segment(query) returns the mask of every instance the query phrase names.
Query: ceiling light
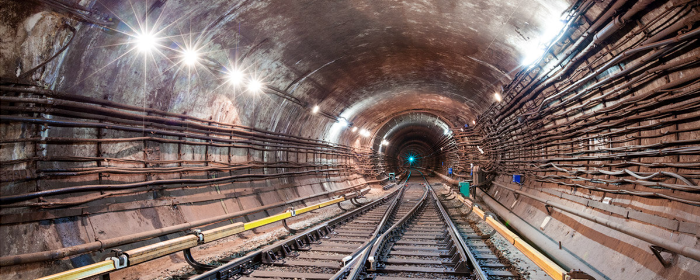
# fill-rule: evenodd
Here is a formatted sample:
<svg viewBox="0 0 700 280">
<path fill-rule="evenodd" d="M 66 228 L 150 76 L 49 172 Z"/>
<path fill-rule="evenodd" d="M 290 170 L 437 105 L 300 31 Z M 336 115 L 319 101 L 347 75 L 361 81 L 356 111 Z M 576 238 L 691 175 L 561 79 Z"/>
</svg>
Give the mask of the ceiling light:
<svg viewBox="0 0 700 280">
<path fill-rule="evenodd" d="M 558 19 L 551 20 L 547 23 L 545 27 L 545 31 L 543 33 L 540 38 L 540 41 L 549 43 L 550 42 L 557 37 L 557 36 L 565 26 L 565 22 L 557 18 Z"/>
<path fill-rule="evenodd" d="M 263 86 L 263 85 L 261 81 L 257 79 L 253 78 L 248 83 L 248 91 L 255 93 L 260 92 Z"/>
<path fill-rule="evenodd" d="M 228 75 L 229 82 L 234 85 L 238 85 L 243 81 L 244 77 L 244 76 L 243 72 L 239 70 L 234 68 L 234 69 L 229 70 Z"/>
<path fill-rule="evenodd" d="M 388 141 L 384 139 L 383 141 L 382 139 L 381 145 L 384 145 L 385 146 L 389 144 L 389 142 Z"/>
<path fill-rule="evenodd" d="M 496 92 L 495 94 L 494 92 L 494 97 L 497 102 L 501 102 L 502 100 L 502 95 L 501 97 L 500 93 Z"/>
<path fill-rule="evenodd" d="M 186 65 L 193 66 L 196 64 L 199 58 L 199 54 L 195 50 L 189 49 L 187 49 L 182 52 L 182 60 Z"/>
<path fill-rule="evenodd" d="M 352 128 L 352 132 L 357 132 L 358 128 L 358 126 L 357 128 L 356 126 Z"/>
<path fill-rule="evenodd" d="M 369 131 L 365 129 L 361 129 L 360 132 L 361 135 L 365 137 L 366 137 L 370 136 L 370 132 Z"/>
<path fill-rule="evenodd" d="M 155 35 L 149 32 L 143 32 L 139 34 L 138 34 L 134 37 L 135 39 L 135 43 L 138 50 L 143 52 L 147 52 L 155 48 L 157 41 Z"/>
<path fill-rule="evenodd" d="M 556 20 L 551 20 L 545 25 L 543 33 L 537 38 L 530 40 L 523 45 L 525 55 L 522 61 L 522 65 L 530 65 L 542 58 L 545 53 L 547 49 L 551 44 L 553 40 L 555 40 L 565 26 L 565 23 L 558 19 L 554 19 Z"/>
<path fill-rule="evenodd" d="M 522 61 L 523 66 L 524 65 L 530 65 L 539 60 L 543 55 L 547 46 L 534 42 L 526 45 L 525 55 Z"/>
<path fill-rule="evenodd" d="M 474 124 L 476 124 L 476 121 L 474 120 L 471 122 Z"/>
<path fill-rule="evenodd" d="M 320 111 L 320 107 L 317 105 L 315 105 L 312 110 L 312 113 L 315 114 L 319 112 Z"/>
</svg>

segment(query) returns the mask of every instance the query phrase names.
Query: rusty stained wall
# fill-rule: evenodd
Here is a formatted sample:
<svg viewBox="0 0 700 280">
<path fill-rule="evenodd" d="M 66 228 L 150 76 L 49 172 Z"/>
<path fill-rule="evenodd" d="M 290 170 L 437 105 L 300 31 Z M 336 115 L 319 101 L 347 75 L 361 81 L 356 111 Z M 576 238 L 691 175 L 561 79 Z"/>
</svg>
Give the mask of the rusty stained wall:
<svg viewBox="0 0 700 280">
<path fill-rule="evenodd" d="M 478 138 L 488 157 L 471 160 L 493 174 L 495 182 L 519 189 L 543 199 L 562 204 L 605 218 L 635 230 L 652 234 L 697 249 L 700 235 L 699 154 L 700 124 L 698 113 L 699 46 L 695 38 L 636 53 L 628 52 L 624 59 L 612 64 L 606 63 L 628 51 L 649 42 L 656 34 L 671 29 L 663 39 L 683 34 L 697 27 L 696 6 L 656 1 L 641 11 L 615 33 L 591 49 L 570 72 L 537 91 L 533 90 L 547 80 L 539 66 L 518 75 L 513 83 L 506 88 L 504 102 L 494 105 L 481 117 L 475 133 L 463 133 L 462 137 Z M 700 263 L 687 257 L 664 254 L 673 264 L 666 269 L 652 252 L 648 243 L 574 215 L 554 210 L 551 220 L 541 231 L 611 279 L 700 279 Z M 493 185 L 487 192 L 503 205 L 538 229 L 549 214 L 542 203 L 522 196 L 516 198 L 509 190 Z M 563 54 L 590 25 L 584 23 L 563 40 L 567 42 L 556 46 L 547 60 L 547 67 L 570 58 Z M 604 10 L 592 8 L 584 14 L 592 24 Z M 513 174 L 525 174 L 522 186 L 511 182 Z M 464 142 L 462 147 L 476 155 L 476 145 Z M 588 82 L 567 88 L 588 77 L 595 77 Z M 623 16 L 630 6 L 625 6 L 617 14 Z M 631 71 L 615 78 L 623 70 Z M 551 77 L 562 68 L 555 68 Z"/>
<path fill-rule="evenodd" d="M 100 72 L 94 70 L 104 65 L 95 63 L 114 59 L 119 56 L 87 33 L 101 31 L 95 26 L 80 24 L 66 15 L 37 6 L 10 1 L 3 9 L 3 36 L 2 77 L 14 77 L 51 56 L 67 42 L 71 35 L 63 25 L 65 21 L 79 29 L 70 49 L 30 77 L 46 87 L 114 101 L 198 116 L 218 122 L 233 124 L 248 124 L 280 131 L 291 131 L 303 137 L 317 136 L 327 120 L 309 119 L 310 114 L 272 96 L 232 96 L 232 92 L 211 93 L 207 88 L 210 82 L 178 77 L 144 86 L 138 65 L 132 68 L 134 61 L 121 61 Z M 31 207 L 3 207 L 1 211 L 0 235 L 4 236 L 0 249 L 2 256 L 36 252 L 72 246 L 203 219 L 362 184 L 366 180 L 341 166 L 342 171 L 312 173 L 265 180 L 241 180 L 216 183 L 158 186 L 113 192 L 90 192 L 48 197 L 26 201 Z M 3 180 L 1 192 L 3 196 L 75 186 L 125 183 L 184 178 L 211 178 L 244 174 L 265 174 L 324 168 L 353 163 L 351 158 L 318 154 L 307 151 L 262 151 L 253 149 L 167 143 L 152 141 L 127 141 L 111 143 L 6 143 L 2 144 Z M 143 137 L 145 133 L 108 129 L 35 125 L 24 123 L 4 123 L 0 127 L 4 140 L 36 137 L 86 139 Z M 103 259 L 109 254 L 109 250 L 76 256 L 49 264 L 38 263 L 0 268 L 2 279 L 31 279 L 89 264 Z M 225 172 L 210 171 L 204 172 L 195 169 L 220 164 L 244 165 L 249 162 L 290 162 L 296 164 L 313 163 L 312 167 L 253 167 Z M 125 174 L 89 171 L 95 167 L 134 170 L 141 168 L 179 168 L 196 170 L 188 171 Z M 286 207 L 279 207 L 230 221 L 248 221 L 285 211 Z M 183 235 L 179 233 L 118 247 L 125 250 Z M 46 117 L 54 120 L 75 120 L 80 118 L 58 115 L 29 113 L 22 116 Z M 304 123 L 317 129 L 312 130 L 287 120 L 301 113 Z M 308 205 L 325 200 L 331 196 L 323 196 L 287 207 Z M 158 69 L 154 67 L 146 70 L 158 77 Z M 178 137 L 156 136 L 164 139 L 179 141 Z M 172 256 L 173 261 L 182 262 L 182 256 Z M 226 221 L 206 227 L 214 227 L 230 223 Z M 83 62 L 92 63 L 94 67 L 83 67 Z M 145 90 L 149 92 L 147 100 L 143 98 Z"/>
<path fill-rule="evenodd" d="M 272 94 L 253 95 L 225 85 L 221 77 L 198 68 L 195 72 L 169 60 L 173 53 L 144 60 L 142 55 L 134 53 L 121 57 L 131 48 L 126 37 L 93 25 L 67 21 L 78 30 L 72 46 L 64 54 L 31 77 L 34 81 L 60 91 L 196 117 L 316 139 L 326 139 L 334 121 L 308 113 L 314 103 L 332 115 L 347 115 L 351 121 L 376 133 L 386 123 L 417 110 L 439 115 L 458 126 L 479 118 L 474 131 L 454 131 L 459 140 L 460 171 L 466 171 L 470 162 L 506 177 L 518 172 L 524 174 L 527 191 L 581 208 L 603 200 L 604 195 L 613 199 L 603 208 L 587 207 L 603 216 L 611 216 L 622 223 L 621 210 L 610 205 L 664 218 L 649 222 L 648 216 L 639 215 L 623 219 L 628 224 L 697 248 L 698 207 L 685 202 L 564 185 L 573 183 L 610 189 L 651 191 L 698 200 L 696 193 L 679 190 L 658 189 L 636 183 L 602 182 L 631 177 L 591 173 L 597 170 L 618 171 L 625 168 L 648 175 L 661 170 L 682 174 L 697 186 L 696 167 L 625 165 L 629 161 L 691 164 L 698 161 L 697 151 L 666 151 L 662 154 L 614 155 L 672 148 L 697 147 L 697 143 L 680 141 L 697 139 L 696 85 L 684 83 L 675 91 L 660 91 L 652 96 L 644 96 L 655 88 L 697 73 L 695 62 L 668 69 L 638 81 L 619 96 L 596 103 L 595 98 L 610 93 L 649 67 L 610 82 L 562 107 L 549 110 L 560 101 L 549 99 L 541 114 L 528 114 L 556 92 L 585 76 L 622 51 L 663 30 L 672 22 L 689 17 L 691 2 L 657 1 L 636 15 L 609 38 L 595 44 L 573 71 L 545 88 L 531 92 L 530 81 L 539 82 L 544 71 L 520 68 L 521 47 L 532 40 L 552 16 L 556 15 L 569 4 L 564 1 L 408 1 L 334 2 L 302 1 L 275 5 L 264 1 L 211 1 L 205 6 L 170 0 L 164 8 L 156 8 L 150 19 L 180 20 L 165 32 L 183 43 L 187 29 L 202 32 L 209 58 L 223 63 L 244 55 L 243 63 L 265 76 L 267 84 L 300 99 L 307 107 L 293 104 Z M 295 176 L 266 182 L 245 182 L 146 192 L 102 199 L 139 209 L 114 210 L 97 201 L 89 202 L 92 211 L 73 213 L 51 222 L 40 221 L 2 227 L 44 242 L 3 243 L 3 254 L 12 250 L 37 251 L 89 241 L 118 219 L 145 229 L 187 220 L 200 215 L 230 211 L 333 188 L 326 177 Z M 647 244 L 579 219 L 556 213 L 544 232 L 613 279 L 697 279 L 697 262 L 680 257 L 671 268 L 663 269 L 648 249 Z M 19 143 L 3 144 L 2 162 L 37 156 L 97 156 L 139 160 L 212 159 L 242 163 L 250 160 L 307 162 L 306 153 L 265 152 L 242 149 L 225 150 L 211 146 L 136 141 L 125 143 L 67 145 Z M 66 43 L 70 33 L 61 26 L 65 16 L 40 6 L 1 5 L 10 13 L 3 13 L 3 38 L 2 76 L 20 73 L 44 60 Z M 176 174 L 80 175 L 57 179 L 2 183 L 3 193 L 19 193 L 101 181 L 135 182 L 151 178 L 221 176 L 220 172 Z M 1 129 L 10 140 L 37 136 L 93 138 L 143 136 L 137 132 L 42 126 L 23 123 L 3 123 Z M 567 60 L 559 54 L 579 39 L 589 42 L 583 32 L 617 1 L 579 1 L 582 16 L 577 19 L 571 32 L 555 47 L 548 61 Z M 4 275 L 36 276 L 66 269 L 97 257 L 87 256 L 41 268 L 41 264 L 2 269 Z M 522 198 L 513 210 L 537 228 L 545 213 L 542 205 Z M 689 43 L 678 51 L 653 61 L 650 67 L 697 57 L 697 43 Z M 375 138 L 362 139 L 344 129 L 338 142 L 363 148 L 376 144 Z M 122 2 L 109 2 L 107 7 L 126 22 L 136 22 L 130 7 Z M 423 139 L 414 144 L 428 152 L 442 131 L 421 129 Z M 671 109 L 679 113 L 653 118 L 655 108 L 685 101 L 688 107 Z M 41 163 L 44 170 L 93 167 L 87 163 Z M 31 210 L 3 207 L 8 216 L 20 213 L 57 213 L 68 209 Z M 490 191 L 506 206 L 512 205 L 512 196 L 494 186 Z M 490 107 L 492 94 L 503 86 L 505 101 Z M 640 1 L 618 1 L 624 3 L 614 15 L 622 15 Z M 110 166 L 146 168 L 140 163 L 109 161 Z M 194 199 L 230 193 L 236 197 L 199 202 Z M 330 181 L 363 180 L 348 171 Z M 635 54 L 615 67 L 626 68 L 643 58 Z M 591 101 L 593 105 L 560 117 L 554 116 Z M 679 180 L 664 175 L 651 180 L 679 185 Z M 616 104 L 626 104 L 615 112 L 597 113 Z M 362 171 L 353 157 L 340 160 Z M 569 170 L 579 169 L 590 173 L 564 172 L 547 163 Z M 621 70 L 614 67 L 597 78 L 601 79 Z M 30 165 L 23 162 L 7 169 L 22 170 Z M 644 118 L 617 123 L 626 116 L 640 116 Z M 141 205 L 141 200 L 153 203 L 164 200 L 165 205 Z M 269 166 L 249 172 L 279 171 Z M 639 104 L 623 103 L 637 97 L 644 98 Z M 616 129 L 654 124 L 629 131 Z M 171 206 L 174 199 L 182 200 L 176 209 Z M 81 3 L 105 12 L 105 7 Z M 359 160 L 365 167 L 377 162 Z M 603 123 L 611 128 L 590 129 Z M 579 158 L 607 154 L 607 158 Z M 269 195 L 251 194 L 259 189 Z M 41 113 L 40 117 L 63 118 Z M 401 138 L 391 142 L 401 147 Z M 136 5 L 140 15 L 146 8 Z M 155 167 L 175 166 L 172 162 Z M 678 229 L 669 229 L 677 220 Z"/>
</svg>

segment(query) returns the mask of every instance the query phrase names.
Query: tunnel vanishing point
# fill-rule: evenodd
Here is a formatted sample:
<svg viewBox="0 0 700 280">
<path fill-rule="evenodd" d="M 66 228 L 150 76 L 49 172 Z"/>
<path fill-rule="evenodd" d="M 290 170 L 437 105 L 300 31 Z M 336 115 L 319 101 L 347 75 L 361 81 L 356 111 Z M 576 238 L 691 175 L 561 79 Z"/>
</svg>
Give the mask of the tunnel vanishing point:
<svg viewBox="0 0 700 280">
<path fill-rule="evenodd" d="M 167 0 L 0 0 L 0 279 L 526 279 L 700 279 L 700 0 L 351 0 L 347 1 Z"/>
</svg>

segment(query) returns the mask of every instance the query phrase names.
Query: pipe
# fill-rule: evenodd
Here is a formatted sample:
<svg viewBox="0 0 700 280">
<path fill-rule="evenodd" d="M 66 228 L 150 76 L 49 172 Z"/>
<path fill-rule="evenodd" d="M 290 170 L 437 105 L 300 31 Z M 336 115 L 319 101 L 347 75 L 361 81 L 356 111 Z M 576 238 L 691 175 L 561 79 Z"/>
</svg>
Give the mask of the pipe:
<svg viewBox="0 0 700 280">
<path fill-rule="evenodd" d="M 284 140 L 288 140 L 289 137 L 311 143 L 324 144 L 329 146 L 350 149 L 348 146 L 340 145 L 325 141 L 306 138 L 289 134 L 263 130 L 257 128 L 203 119 L 183 114 L 174 113 L 151 108 L 144 108 L 139 106 L 129 105 L 107 100 L 72 94 L 39 88 L 16 87 L 6 86 L 0 86 L 0 92 L 4 91 L 11 92 L 20 92 L 44 95 L 49 96 L 55 99 L 62 99 L 84 103 L 96 104 L 126 110 L 138 112 L 143 112 L 181 119 L 185 119 L 205 123 L 210 125 L 206 129 L 214 128 L 213 125 L 215 124 L 219 126 L 218 128 L 224 128 L 228 127 L 241 129 L 234 132 L 239 133 L 243 136 L 249 136 L 253 137 L 257 135 L 261 137 L 280 136 Z M 276 137 L 273 139 L 280 139 L 280 137 Z"/>
<path fill-rule="evenodd" d="M 514 99 L 515 102 L 510 101 L 506 105 L 507 112 L 498 116 L 496 122 L 500 122 L 503 118 L 519 108 L 532 96 L 550 86 L 568 73 L 575 64 L 583 57 L 585 57 L 586 53 L 592 48 L 592 45 L 588 38 L 590 37 L 594 37 L 600 32 L 599 28 L 612 17 L 626 4 L 628 0 L 617 0 L 610 6 L 604 14 L 600 17 L 590 26 L 586 30 L 577 40 L 574 44 L 570 46 L 566 52 L 559 55 L 563 58 L 559 61 L 562 68 L 559 72 L 543 81 L 536 83 L 532 83 L 525 88 L 525 90 L 531 89 L 528 94 L 522 97 L 516 96 Z M 569 61 L 565 59 L 573 54 L 577 54 Z M 578 50 L 584 43 L 586 47 L 582 50 Z M 562 64 L 566 62 L 566 66 Z M 534 90 L 531 86 L 535 86 Z M 592 36 L 589 34 L 595 34 Z"/>
<path fill-rule="evenodd" d="M 353 190 L 361 186 L 368 184 L 368 182 L 359 184 L 340 190 L 318 193 L 304 198 L 300 198 L 288 201 L 283 201 L 268 205 L 228 214 L 162 228 L 133 234 L 114 238 L 87 243 L 79 245 L 52 250 L 11 256 L 6 256 L 0 257 L 0 266 L 7 266 L 46 261 L 51 261 L 75 255 L 92 252 L 149 239 L 190 229 L 227 220 L 282 206 L 325 195 L 329 195 L 342 192 L 348 192 L 350 196 L 356 194 Z"/>
<path fill-rule="evenodd" d="M 144 119 L 140 121 L 135 119 L 125 119 L 114 118 L 113 115 L 92 113 L 86 110 L 69 108 L 67 109 L 60 109 L 65 107 L 52 104 L 47 104 L 52 107 L 37 106 L 41 104 L 48 105 L 35 98 L 7 97 L 2 96 L 0 100 L 2 103 L 9 102 L 34 104 L 34 107 L 22 106 L 0 106 L 0 110 L 14 112 L 28 112 L 48 114 L 56 116 L 64 116 L 77 119 L 82 119 L 104 121 L 111 123 L 123 125 L 130 125 L 139 127 L 143 133 L 144 127 L 148 127 L 153 129 L 160 128 L 168 131 L 171 130 L 189 133 L 191 135 L 203 135 L 215 137 L 209 140 L 219 141 L 215 139 L 227 139 L 233 141 L 232 143 L 271 146 L 281 146 L 273 143 L 287 144 L 287 142 L 280 140 L 270 140 L 263 137 L 233 138 L 233 133 L 217 132 L 213 129 L 187 127 L 148 121 Z M 325 148 L 332 148 L 343 151 L 349 152 L 351 150 L 341 147 L 337 147 L 321 144 L 298 144 L 301 149 L 315 150 Z M 49 100 L 53 103 L 59 102 L 54 100 Z M 217 135 L 226 137 L 224 138 L 215 136 Z M 161 132 L 154 132 L 159 134 Z M 16 142 L 17 140 L 11 140 Z"/>
<path fill-rule="evenodd" d="M 623 52 L 603 65 L 587 76 L 578 80 L 564 89 L 553 95 L 546 98 L 541 102 L 536 111 L 540 111 L 542 107 L 556 99 L 561 98 L 559 97 L 571 92 L 603 73 L 604 71 L 637 53 L 670 44 L 679 42 L 693 38 L 695 36 L 700 35 L 700 28 L 697 28 L 687 33 L 672 38 L 656 42 L 651 42 L 634 48 Z"/>
<path fill-rule="evenodd" d="M 232 143 L 231 145 L 239 143 L 249 143 L 253 145 L 275 147 L 298 148 L 295 146 L 276 144 L 271 144 L 255 143 L 248 140 L 244 140 L 207 136 L 204 134 L 195 134 L 188 132 L 176 132 L 164 130 L 141 127 L 111 124 L 106 123 L 75 121 L 65 121 L 52 119 L 34 118 L 30 118 L 13 115 L 0 115 L 0 122 L 19 122 L 43 124 L 50 126 L 78 127 L 89 128 L 96 128 L 111 129 L 148 134 L 157 134 L 166 136 L 183 137 L 208 141 L 213 142 L 214 141 L 226 143 Z M 322 152 L 323 148 L 306 148 L 301 145 L 300 149 L 303 149 Z M 334 154 L 343 155 L 351 155 L 351 152 L 341 152 L 339 151 Z"/>
<path fill-rule="evenodd" d="M 459 181 L 449 177 L 445 175 L 438 172 L 432 172 L 442 179 L 446 181 L 451 184 L 456 185 L 460 184 L 459 183 Z"/>
<path fill-rule="evenodd" d="M 572 254 L 567 250 L 560 249 L 559 244 L 526 222 L 492 198 L 486 193 L 477 188 L 475 190 L 476 195 L 482 199 L 491 210 L 493 210 L 497 215 L 506 220 L 506 224 L 513 228 L 521 236 L 523 236 L 545 253 L 553 260 L 569 271 L 572 269 L 579 269 L 598 280 L 611 279 L 606 276 L 576 256 Z"/>
<path fill-rule="evenodd" d="M 559 209 L 563 211 L 592 221 L 602 225 L 655 245 L 662 247 L 670 251 L 698 261 L 700 261 L 700 250 L 671 241 L 665 238 L 660 237 L 640 231 L 632 229 L 621 224 L 616 223 L 606 219 L 601 218 L 567 206 L 531 195 L 525 192 L 513 189 L 501 184 L 494 182 L 493 184 L 543 203 L 546 205 Z"/>
<path fill-rule="evenodd" d="M 290 172 L 267 174 L 244 174 L 221 177 L 210 179 L 193 179 L 195 178 L 182 179 L 151 180 L 125 184 L 109 184 L 87 185 L 63 188 L 40 191 L 23 194 L 4 196 L 0 196 L 0 205 L 18 202 L 41 197 L 81 192 L 96 191 L 104 191 L 129 189 L 154 185 L 179 184 L 194 184 L 219 182 L 244 178 L 262 178 L 267 179 L 287 175 L 296 175 L 323 172 L 339 171 L 341 169 L 325 169 L 321 170 L 313 170 Z"/>
</svg>

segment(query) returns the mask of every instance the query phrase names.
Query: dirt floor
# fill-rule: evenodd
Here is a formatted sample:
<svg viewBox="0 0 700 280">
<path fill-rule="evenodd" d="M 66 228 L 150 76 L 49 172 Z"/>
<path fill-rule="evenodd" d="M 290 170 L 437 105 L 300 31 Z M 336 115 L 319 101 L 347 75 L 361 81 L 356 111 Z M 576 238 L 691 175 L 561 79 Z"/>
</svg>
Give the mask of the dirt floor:
<svg viewBox="0 0 700 280">
<path fill-rule="evenodd" d="M 241 256 L 251 251 L 279 240 L 290 234 L 279 222 L 274 224 L 262 227 L 233 236 L 202 245 L 192 249 L 193 256 L 200 262 L 210 264 L 219 264 L 215 261 L 225 258 L 233 258 Z M 174 254 L 163 257 L 109 274 L 111 279 L 171 279 L 186 275 L 195 271 L 186 263 L 182 254 Z M 527 279 L 551 279 L 542 272 L 535 264 L 499 235 L 495 234 L 491 241 L 496 247 L 502 251 L 502 257 L 508 258 L 518 271 Z M 332 218 L 344 212 L 334 205 L 307 213 L 287 220 L 289 226 L 295 229 L 305 229 Z M 379 185 L 373 185 L 370 191 L 362 201 L 373 200 L 384 195 L 394 189 L 385 190 Z M 468 218 L 479 223 L 479 227 L 490 227 L 473 214 Z M 442 182 L 439 178 L 429 177 L 428 180 L 431 185 Z M 343 202 L 342 207 L 348 209 L 354 208 L 350 202 Z M 490 228 L 483 229 L 490 232 Z"/>
<path fill-rule="evenodd" d="M 236 235 L 225 238 L 193 248 L 192 253 L 195 259 L 202 263 L 213 263 L 223 258 L 231 258 L 241 256 L 248 252 L 281 239 L 290 234 L 282 225 L 280 221 L 271 225 L 265 226 Z M 110 279 L 171 279 L 182 276 L 195 271 L 186 262 L 181 253 L 177 253 L 111 273 Z M 294 229 L 302 229 L 310 227 L 343 213 L 336 205 L 330 206 L 288 219 L 287 224 Z M 381 197 L 394 189 L 385 190 L 379 185 L 372 185 L 369 193 L 358 201 L 365 202 Z M 349 202 L 342 202 L 342 208 L 351 209 L 356 208 Z"/>
</svg>

